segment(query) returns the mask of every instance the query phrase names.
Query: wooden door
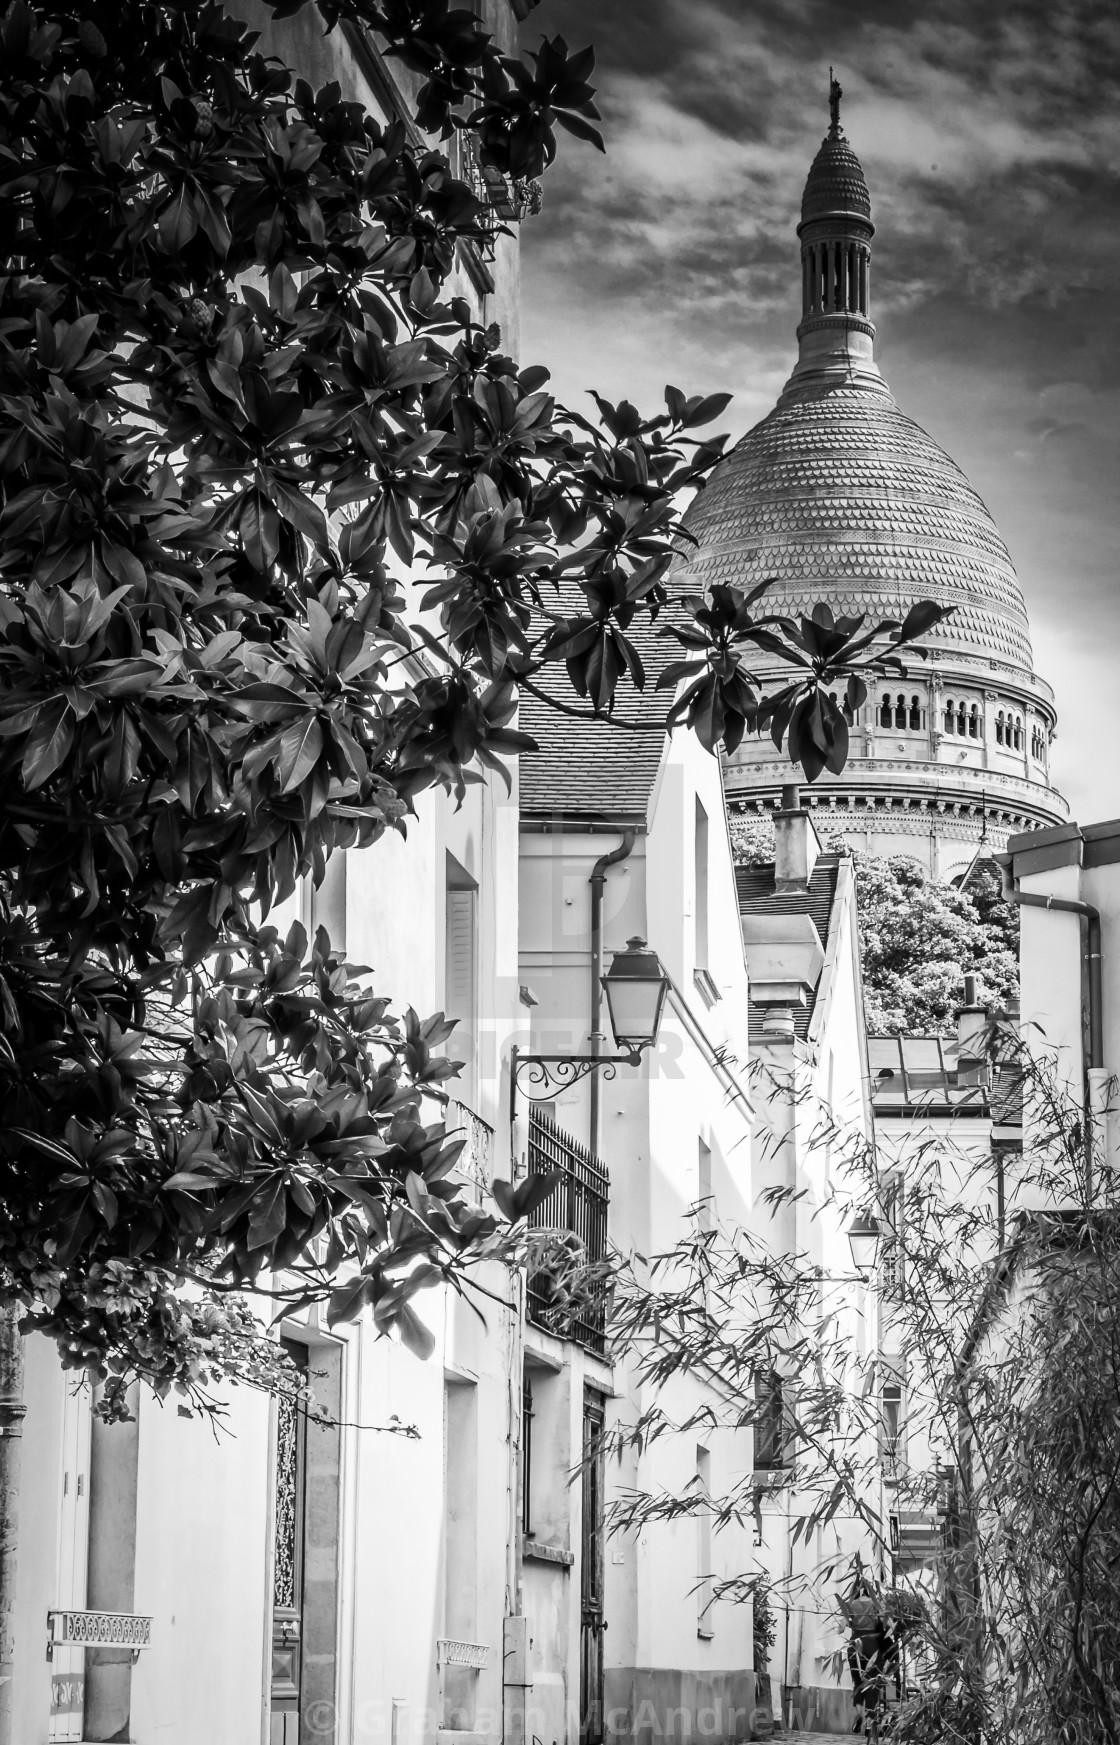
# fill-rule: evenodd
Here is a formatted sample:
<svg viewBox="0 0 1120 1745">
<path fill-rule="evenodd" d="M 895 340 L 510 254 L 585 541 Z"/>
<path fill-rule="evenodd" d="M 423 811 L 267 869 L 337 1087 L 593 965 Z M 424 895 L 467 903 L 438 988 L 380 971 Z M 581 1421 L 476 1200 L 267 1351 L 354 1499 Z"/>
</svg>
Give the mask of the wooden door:
<svg viewBox="0 0 1120 1745">
<path fill-rule="evenodd" d="M 306 1418 L 304 1410 L 293 1400 L 282 1396 L 277 1403 L 275 1452 L 272 1634 L 270 1697 L 270 1745 L 299 1745 L 306 1473 Z M 308 1369 L 308 1348 L 286 1339 L 283 1347 L 305 1376 Z"/>
<path fill-rule="evenodd" d="M 581 1745 L 603 1745 L 603 1638 L 606 1627 L 603 1599 L 603 1466 L 601 1444 L 604 1422 L 603 1396 L 588 1390 L 584 1397 L 583 1420 L 583 1464 L 581 1486 L 581 1552 L 580 1733 Z"/>
</svg>

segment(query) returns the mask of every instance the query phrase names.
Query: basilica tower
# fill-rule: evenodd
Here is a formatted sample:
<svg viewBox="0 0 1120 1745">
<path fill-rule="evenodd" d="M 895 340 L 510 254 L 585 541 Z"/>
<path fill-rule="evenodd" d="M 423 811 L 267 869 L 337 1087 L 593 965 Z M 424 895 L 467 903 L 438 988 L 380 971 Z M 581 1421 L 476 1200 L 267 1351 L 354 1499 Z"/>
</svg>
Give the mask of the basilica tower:
<svg viewBox="0 0 1120 1745">
<path fill-rule="evenodd" d="M 931 599 L 956 609 L 922 640 L 930 658 L 908 658 L 906 679 L 877 682 L 851 721 L 850 760 L 840 777 L 822 776 L 807 792 L 821 835 L 837 834 L 865 853 L 914 855 L 936 876 L 950 878 L 964 870 L 979 850 L 1002 848 L 1011 833 L 1064 821 L 1069 811 L 1048 777 L 1055 718 L 1052 690 L 1034 671 L 1026 609 L 1010 556 L 985 506 L 951 458 L 897 406 L 876 365 L 870 307 L 871 203 L 863 171 L 839 124 L 840 88 L 832 83 L 831 126 L 810 169 L 801 207 L 802 313 L 798 361 L 775 407 L 722 461 L 686 518 L 698 546 L 674 579 L 688 589 L 727 583 L 747 590 L 770 577 L 769 609 L 798 614 L 825 600 L 837 614 L 901 619 L 917 600 Z M 766 812 L 795 773 L 764 736 L 747 740 L 726 764 L 727 799 L 733 811 Z"/>
</svg>

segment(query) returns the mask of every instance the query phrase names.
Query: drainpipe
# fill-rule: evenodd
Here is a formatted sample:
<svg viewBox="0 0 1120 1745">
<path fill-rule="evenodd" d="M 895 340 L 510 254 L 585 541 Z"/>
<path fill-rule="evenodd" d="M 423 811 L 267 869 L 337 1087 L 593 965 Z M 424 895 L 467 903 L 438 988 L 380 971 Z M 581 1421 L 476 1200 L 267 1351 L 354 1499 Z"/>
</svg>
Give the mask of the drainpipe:
<svg viewBox="0 0 1120 1745">
<path fill-rule="evenodd" d="M 592 1057 L 600 1054 L 602 1045 L 601 1018 L 603 994 L 601 980 L 603 971 L 602 908 L 608 868 L 626 859 L 632 851 L 637 832 L 631 827 L 623 831 L 621 845 L 600 857 L 595 863 L 589 879 L 591 890 L 591 971 L 589 1044 Z M 589 1151 L 594 1158 L 599 1154 L 600 1090 L 598 1073 L 593 1070 L 589 1077 Z"/>
<path fill-rule="evenodd" d="M 1087 921 L 1086 960 L 1088 1003 L 1088 1041 L 1084 1096 L 1084 1137 L 1086 1160 L 1086 1201 L 1092 1198 L 1093 1131 L 1097 1114 L 1095 1092 L 1104 1066 L 1101 919 L 1099 910 L 1086 902 L 1021 891 L 1008 880 L 1004 898 L 1016 905 L 1076 914 Z"/>
</svg>

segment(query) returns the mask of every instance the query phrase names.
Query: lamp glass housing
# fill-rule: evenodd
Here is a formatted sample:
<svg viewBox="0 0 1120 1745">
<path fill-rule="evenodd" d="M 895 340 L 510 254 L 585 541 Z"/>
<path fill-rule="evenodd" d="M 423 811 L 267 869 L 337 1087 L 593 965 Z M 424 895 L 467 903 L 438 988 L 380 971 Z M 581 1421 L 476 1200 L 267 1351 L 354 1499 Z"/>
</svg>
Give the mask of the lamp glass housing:
<svg viewBox="0 0 1120 1745">
<path fill-rule="evenodd" d="M 854 1217 L 846 1232 L 850 1246 L 855 1270 L 866 1280 L 873 1272 L 877 1262 L 881 1238 L 881 1228 L 877 1219 L 871 1213 L 861 1212 Z"/>
<path fill-rule="evenodd" d="M 610 969 L 602 978 L 613 1032 L 618 1047 L 633 1054 L 656 1043 L 669 981 L 656 955 L 639 935 L 627 941 L 627 947 L 614 955 Z"/>
</svg>

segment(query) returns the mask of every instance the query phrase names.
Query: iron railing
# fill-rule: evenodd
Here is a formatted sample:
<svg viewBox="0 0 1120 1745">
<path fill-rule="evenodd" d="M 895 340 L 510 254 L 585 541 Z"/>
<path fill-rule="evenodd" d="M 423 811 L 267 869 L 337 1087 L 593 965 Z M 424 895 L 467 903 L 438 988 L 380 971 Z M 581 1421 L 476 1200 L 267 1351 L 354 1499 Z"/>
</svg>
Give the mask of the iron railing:
<svg viewBox="0 0 1120 1745">
<path fill-rule="evenodd" d="M 483 1197 L 491 1189 L 493 1178 L 494 1129 L 467 1105 L 449 1097 L 446 1113 L 446 1126 L 449 1134 L 464 1141 L 464 1146 L 455 1168 L 455 1178 L 465 1186 L 474 1205 L 481 1205 Z"/>
<path fill-rule="evenodd" d="M 528 1316 L 537 1326 L 602 1354 L 605 1348 L 606 1306 L 602 1279 L 580 1279 L 580 1265 L 594 1268 L 606 1257 L 609 1189 L 609 1179 L 605 1165 L 534 1106 L 529 1109 L 528 1170 L 531 1178 L 556 1174 L 557 1181 L 528 1219 L 532 1229 L 555 1231 L 576 1240 L 569 1253 L 564 1279 L 547 1266 L 530 1274 L 527 1291 Z"/>
</svg>

